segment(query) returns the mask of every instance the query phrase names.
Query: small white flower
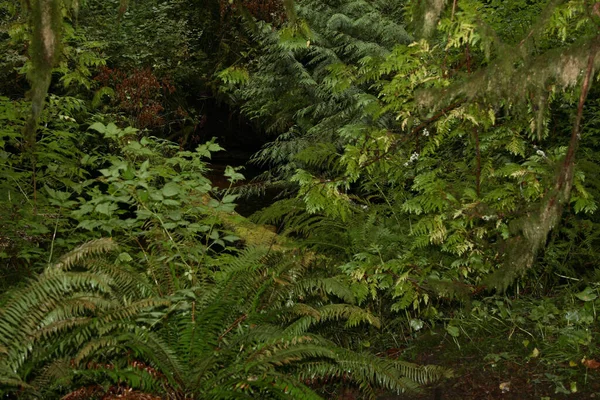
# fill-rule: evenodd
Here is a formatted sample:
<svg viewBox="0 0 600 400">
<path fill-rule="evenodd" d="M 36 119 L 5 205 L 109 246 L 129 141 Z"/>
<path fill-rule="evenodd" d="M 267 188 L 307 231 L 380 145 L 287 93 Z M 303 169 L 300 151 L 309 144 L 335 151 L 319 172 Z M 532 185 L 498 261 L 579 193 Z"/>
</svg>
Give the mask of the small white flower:
<svg viewBox="0 0 600 400">
<path fill-rule="evenodd" d="M 427 128 L 426 127 L 423 131 L 423 136 L 427 137 L 429 136 L 429 132 Z"/>
<path fill-rule="evenodd" d="M 536 152 L 536 154 L 544 158 L 546 158 L 546 154 L 541 150 L 538 149 Z"/>
<path fill-rule="evenodd" d="M 409 161 L 412 162 L 417 161 L 419 157 L 419 153 L 416 152 L 412 154 Z"/>
</svg>

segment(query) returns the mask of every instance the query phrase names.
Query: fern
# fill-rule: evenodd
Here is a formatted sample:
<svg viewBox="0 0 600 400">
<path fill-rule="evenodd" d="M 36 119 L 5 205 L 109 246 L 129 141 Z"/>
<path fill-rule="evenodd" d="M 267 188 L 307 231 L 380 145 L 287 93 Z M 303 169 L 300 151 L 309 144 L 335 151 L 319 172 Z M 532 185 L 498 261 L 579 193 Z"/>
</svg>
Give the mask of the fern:
<svg viewBox="0 0 600 400">
<path fill-rule="evenodd" d="M 76 388 L 79 379 L 126 383 L 133 388 L 154 392 L 204 395 L 210 398 L 234 398 L 252 393 L 263 398 L 276 398 L 293 393 L 319 398 L 317 394 L 302 383 L 302 375 L 313 370 L 312 363 L 319 359 L 321 377 L 341 376 L 344 361 L 354 356 L 357 363 L 371 363 L 378 359 L 348 352 L 309 330 L 319 324 L 344 320 L 349 327 L 365 324 L 379 326 L 378 318 L 356 305 L 353 293 L 340 278 L 318 278 L 312 271 L 318 264 L 318 258 L 286 256 L 263 249 L 246 249 L 216 272 L 213 279 L 198 286 L 189 285 L 166 296 L 160 296 L 160 280 L 133 279 L 135 275 L 114 268 L 110 252 L 116 250 L 113 241 L 101 239 L 83 245 L 63 257 L 29 285 L 9 295 L 10 300 L 0 312 L 0 368 L 2 384 L 35 392 L 48 393 L 68 387 Z M 349 373 L 359 384 L 392 387 L 380 369 L 374 367 L 367 375 Z M 394 364 L 395 374 L 407 374 L 406 381 L 397 380 L 395 388 L 403 381 L 405 390 L 416 387 L 412 379 L 425 380 L 405 365 L 402 371 Z M 288 383 L 274 385 L 275 381 Z"/>
</svg>

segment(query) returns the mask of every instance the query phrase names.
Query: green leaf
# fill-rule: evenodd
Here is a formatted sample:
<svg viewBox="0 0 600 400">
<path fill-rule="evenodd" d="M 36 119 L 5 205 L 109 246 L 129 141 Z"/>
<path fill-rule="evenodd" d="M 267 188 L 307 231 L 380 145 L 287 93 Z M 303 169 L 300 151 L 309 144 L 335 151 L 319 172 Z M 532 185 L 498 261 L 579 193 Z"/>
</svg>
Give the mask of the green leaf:
<svg viewBox="0 0 600 400">
<path fill-rule="evenodd" d="M 220 203 L 216 200 L 214 199 L 210 199 L 207 205 L 208 207 L 215 208 L 219 207 Z"/>
<path fill-rule="evenodd" d="M 77 227 L 78 228 L 85 229 L 91 231 L 95 230 L 100 224 L 100 222 L 96 220 L 82 220 L 84 221 L 80 221 Z"/>
<path fill-rule="evenodd" d="M 140 209 L 136 211 L 137 217 L 138 219 L 143 220 L 149 219 L 153 217 L 154 215 L 151 211 L 144 209 Z"/>
<path fill-rule="evenodd" d="M 237 199 L 238 195 L 227 195 L 223 197 L 222 202 L 225 203 L 231 203 Z"/>
<path fill-rule="evenodd" d="M 93 124 L 87 129 L 97 130 L 96 131 L 102 134 L 104 134 L 106 131 L 106 126 L 100 122 L 97 122 Z"/>
<path fill-rule="evenodd" d="M 176 207 L 181 205 L 181 202 L 178 201 L 173 199 L 166 199 L 162 201 L 162 203 L 163 205 Z"/>
<path fill-rule="evenodd" d="M 113 123 L 109 123 L 106 127 L 104 132 L 102 132 L 106 135 L 104 136 L 110 138 L 115 138 L 119 137 L 122 131 Z"/>
<path fill-rule="evenodd" d="M 424 325 L 424 322 L 420 319 L 412 319 L 410 320 L 410 324 L 411 328 L 415 331 L 418 331 L 422 329 Z"/>
<path fill-rule="evenodd" d="M 456 337 L 455 338 L 460 336 L 460 331 L 458 327 L 452 325 L 448 325 L 446 328 L 446 330 L 452 337 Z"/>
<path fill-rule="evenodd" d="M 118 208 L 115 204 L 108 202 L 98 204 L 95 208 L 95 211 L 102 214 L 109 216 L 111 216 L 113 211 L 114 211 Z"/>
<path fill-rule="evenodd" d="M 207 145 L 208 151 L 213 152 L 221 151 L 224 150 L 221 146 L 216 143 L 212 142 L 208 142 Z M 214 141 L 214 138 L 213 139 Z"/>
<path fill-rule="evenodd" d="M 246 178 L 242 174 L 237 172 L 237 170 L 241 168 L 240 167 L 236 168 L 230 166 L 226 166 L 226 168 L 224 174 L 228 179 L 229 183 L 234 183 L 241 180 L 243 180 Z"/>
<path fill-rule="evenodd" d="M 180 189 L 179 185 L 173 182 L 169 182 L 163 187 L 162 192 L 165 197 L 171 197 L 176 195 L 180 193 Z"/>
<path fill-rule="evenodd" d="M 229 242 L 234 242 L 239 240 L 241 239 L 237 236 L 233 235 L 227 235 L 223 237 L 222 236 L 222 240 Z"/>
<path fill-rule="evenodd" d="M 598 297 L 594 290 L 590 287 L 588 285 L 582 292 L 575 294 L 576 297 L 581 300 L 585 302 L 593 301 L 594 300 Z"/>
<path fill-rule="evenodd" d="M 117 258 L 118 261 L 127 262 L 129 262 L 133 260 L 133 258 L 126 252 L 121 252 Z"/>
</svg>

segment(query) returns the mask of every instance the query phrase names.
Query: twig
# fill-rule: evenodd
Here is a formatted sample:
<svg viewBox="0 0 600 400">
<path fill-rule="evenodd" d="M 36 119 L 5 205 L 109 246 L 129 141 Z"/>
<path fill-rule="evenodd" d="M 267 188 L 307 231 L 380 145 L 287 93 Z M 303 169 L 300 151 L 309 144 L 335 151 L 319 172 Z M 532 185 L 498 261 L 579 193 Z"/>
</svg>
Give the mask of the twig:
<svg viewBox="0 0 600 400">
<path fill-rule="evenodd" d="M 227 328 L 225 332 L 221 334 L 218 338 L 218 341 L 220 341 L 230 332 L 237 326 L 247 318 L 247 316 L 248 315 L 244 314 L 241 316 L 233 322 L 233 324 Z"/>
<path fill-rule="evenodd" d="M 474 130 L 475 135 L 476 155 L 476 160 L 477 164 L 476 169 L 476 191 L 478 199 L 480 197 L 481 175 L 481 157 L 480 144 L 479 131 L 476 126 Z"/>
</svg>

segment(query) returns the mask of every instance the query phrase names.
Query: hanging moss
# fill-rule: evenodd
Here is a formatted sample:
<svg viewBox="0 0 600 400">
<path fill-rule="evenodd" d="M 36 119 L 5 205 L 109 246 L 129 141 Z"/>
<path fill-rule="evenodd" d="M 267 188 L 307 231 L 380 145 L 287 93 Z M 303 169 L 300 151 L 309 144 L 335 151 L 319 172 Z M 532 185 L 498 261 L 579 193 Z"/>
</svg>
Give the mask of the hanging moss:
<svg viewBox="0 0 600 400">
<path fill-rule="evenodd" d="M 521 233 L 508 240 L 508 251 L 505 258 L 504 267 L 491 276 L 488 280 L 489 284 L 501 290 L 505 290 L 512 281 L 524 270 L 532 267 L 539 250 L 545 245 L 548 235 L 559 223 L 564 207 L 569 204 L 573 184 L 575 165 L 575 156 L 579 141 L 584 106 L 596 68 L 599 51 L 598 45 L 590 46 L 586 65 L 580 65 L 574 57 L 568 55 L 564 57 L 570 65 L 565 67 L 557 79 L 562 77 L 564 86 L 569 85 L 578 78 L 581 68 L 585 73 L 582 83 L 576 118 L 573 127 L 567 152 L 555 179 L 555 184 L 548 196 L 545 197 L 539 209 L 533 210 L 514 224 Z M 569 70 L 576 68 L 575 73 Z"/>
</svg>

